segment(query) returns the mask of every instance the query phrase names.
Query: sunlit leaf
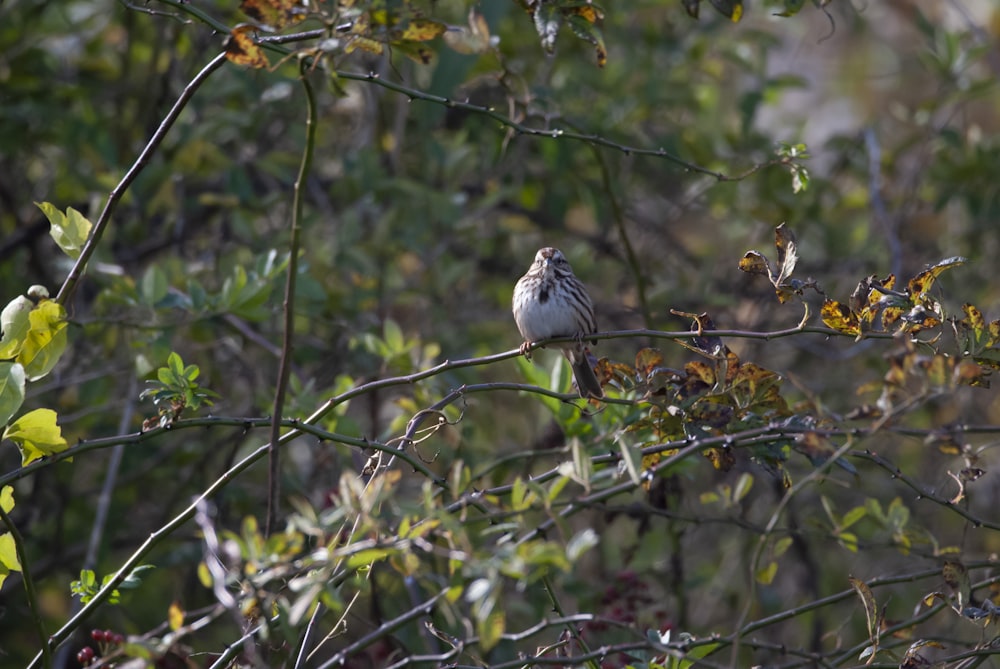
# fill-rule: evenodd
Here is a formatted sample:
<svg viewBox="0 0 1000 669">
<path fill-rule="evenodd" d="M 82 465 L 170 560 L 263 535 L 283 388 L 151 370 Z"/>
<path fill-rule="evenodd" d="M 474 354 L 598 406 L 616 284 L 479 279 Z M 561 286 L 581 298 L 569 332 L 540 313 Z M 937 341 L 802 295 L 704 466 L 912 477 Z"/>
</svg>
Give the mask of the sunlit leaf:
<svg viewBox="0 0 1000 669">
<path fill-rule="evenodd" d="M 966 262 L 966 258 L 957 256 L 943 260 L 921 272 L 910 280 L 908 284 L 908 289 L 911 296 L 916 297 L 925 294 L 930 291 L 937 277 L 943 272 L 948 269 L 962 265 Z"/>
<path fill-rule="evenodd" d="M 22 453 L 22 466 L 47 455 L 51 455 L 66 450 L 68 446 L 57 423 L 57 415 L 55 411 L 45 408 L 40 408 L 22 415 L 8 426 L 3 433 L 2 439 L 11 439 Z"/>
<path fill-rule="evenodd" d="M 0 330 L 3 334 L 0 340 L 0 359 L 11 359 L 19 353 L 30 327 L 29 314 L 35 306 L 34 302 L 26 296 L 22 295 L 11 300 L 0 313 Z"/>
<path fill-rule="evenodd" d="M 66 316 L 65 309 L 55 301 L 43 300 L 28 314 L 29 328 L 20 351 L 15 359 L 23 365 L 26 376 L 30 382 L 46 376 L 55 366 L 65 350 L 68 342 Z"/>
<path fill-rule="evenodd" d="M 769 263 L 763 255 L 756 251 L 751 250 L 746 253 L 739 263 L 739 269 L 744 272 L 754 275 L 764 276 L 770 278 L 772 273 Z"/>
<path fill-rule="evenodd" d="M 825 325 L 842 333 L 854 335 L 860 335 L 861 333 L 858 316 L 854 313 L 845 305 L 833 300 L 826 299 L 821 309 L 821 317 Z"/>
<path fill-rule="evenodd" d="M 50 222 L 50 234 L 59 247 L 69 256 L 74 259 L 78 258 L 90 234 L 92 223 L 76 209 L 69 207 L 64 214 L 53 205 L 47 202 L 35 203 L 41 209 Z"/>
<path fill-rule="evenodd" d="M 447 28 L 445 24 L 435 21 L 424 19 L 416 19 L 409 22 L 407 26 L 403 31 L 401 35 L 401 40 L 416 41 L 429 41 L 443 34 Z"/>
</svg>

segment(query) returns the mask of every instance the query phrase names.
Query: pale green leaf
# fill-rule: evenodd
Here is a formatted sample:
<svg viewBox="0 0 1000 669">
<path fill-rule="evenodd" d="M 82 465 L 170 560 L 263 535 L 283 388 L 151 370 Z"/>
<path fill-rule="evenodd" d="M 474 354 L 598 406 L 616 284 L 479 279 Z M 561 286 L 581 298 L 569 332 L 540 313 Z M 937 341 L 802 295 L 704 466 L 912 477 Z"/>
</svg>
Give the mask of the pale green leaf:
<svg viewBox="0 0 1000 669">
<path fill-rule="evenodd" d="M 21 406 L 25 398 L 25 372 L 23 366 L 16 362 L 0 362 L 0 426 L 5 425 Z"/>
<path fill-rule="evenodd" d="M 168 295 L 169 285 L 165 272 L 156 265 L 152 265 L 145 271 L 138 287 L 140 297 L 143 303 L 150 306 L 155 306 Z"/>
<path fill-rule="evenodd" d="M 52 204 L 45 202 L 35 204 L 41 209 L 51 223 L 50 234 L 59 247 L 69 256 L 74 259 L 78 258 L 90 234 L 92 223 L 78 211 L 71 207 L 67 208 L 65 215 Z"/>
<path fill-rule="evenodd" d="M 2 587 L 4 581 L 11 571 L 21 571 L 21 566 L 17 555 L 16 546 L 13 536 L 9 533 L 0 535 L 0 587 Z"/>
<path fill-rule="evenodd" d="M 479 644 L 484 652 L 488 652 L 500 641 L 501 637 L 505 630 L 505 616 L 503 611 L 495 610 L 483 619 L 477 621 L 477 630 L 479 634 Z"/>
<path fill-rule="evenodd" d="M 566 549 L 567 558 L 574 563 L 582 554 L 599 543 L 599 539 L 595 531 L 590 528 L 586 528 L 572 537 L 567 544 Z"/>
<path fill-rule="evenodd" d="M 8 359 L 17 355 L 20 351 L 30 327 L 29 314 L 34 307 L 34 303 L 27 297 L 22 295 L 17 297 L 6 305 L 0 315 L 0 331 L 2 331 L 2 339 L 0 339 L 0 359 Z"/>
</svg>

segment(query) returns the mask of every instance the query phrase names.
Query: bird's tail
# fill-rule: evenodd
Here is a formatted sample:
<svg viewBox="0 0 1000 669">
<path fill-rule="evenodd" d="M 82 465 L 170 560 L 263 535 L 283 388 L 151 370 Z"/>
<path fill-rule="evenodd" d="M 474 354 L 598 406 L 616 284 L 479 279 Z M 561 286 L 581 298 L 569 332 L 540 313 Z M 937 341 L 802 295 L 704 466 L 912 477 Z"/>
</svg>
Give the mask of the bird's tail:
<svg viewBox="0 0 1000 669">
<path fill-rule="evenodd" d="M 570 363 L 579 393 L 581 397 L 588 398 L 602 399 L 604 395 L 601 384 L 596 375 L 586 348 L 579 350 L 565 350 L 566 356 Z"/>
</svg>

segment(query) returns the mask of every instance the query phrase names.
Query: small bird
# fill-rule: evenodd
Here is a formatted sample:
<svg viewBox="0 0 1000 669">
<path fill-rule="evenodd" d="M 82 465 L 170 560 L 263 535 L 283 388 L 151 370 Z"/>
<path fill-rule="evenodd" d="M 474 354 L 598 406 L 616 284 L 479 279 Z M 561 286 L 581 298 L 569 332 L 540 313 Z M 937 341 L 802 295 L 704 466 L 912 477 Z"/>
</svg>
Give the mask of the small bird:
<svg viewBox="0 0 1000 669">
<path fill-rule="evenodd" d="M 512 311 L 523 341 L 521 352 L 528 356 L 531 343 L 555 337 L 574 337 L 578 342 L 558 344 L 571 365 L 579 394 L 585 398 L 603 398 L 604 394 L 600 383 L 588 358 L 588 351 L 583 342 L 586 336 L 595 333 L 597 329 L 592 302 L 583 284 L 577 279 L 562 252 L 555 248 L 545 247 L 538 251 L 530 268 L 518 281 L 514 288 Z"/>
</svg>

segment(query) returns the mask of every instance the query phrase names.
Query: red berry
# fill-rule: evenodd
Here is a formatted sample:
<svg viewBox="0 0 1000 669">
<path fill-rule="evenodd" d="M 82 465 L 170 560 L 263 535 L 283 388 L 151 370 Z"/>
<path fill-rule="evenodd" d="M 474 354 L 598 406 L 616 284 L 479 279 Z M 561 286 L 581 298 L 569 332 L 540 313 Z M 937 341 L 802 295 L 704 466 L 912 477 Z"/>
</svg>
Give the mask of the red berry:
<svg viewBox="0 0 1000 669">
<path fill-rule="evenodd" d="M 91 633 L 91 637 L 95 642 L 99 642 L 103 641 L 103 631 L 99 629 L 93 629 Z"/>
<path fill-rule="evenodd" d="M 95 656 L 95 652 L 91 647 L 87 646 L 82 648 L 77 655 L 77 660 L 81 665 L 85 666 L 89 665 Z"/>
<path fill-rule="evenodd" d="M 119 633 L 116 633 L 111 640 L 111 644 L 118 646 L 122 645 L 125 641 L 125 636 Z"/>
</svg>

